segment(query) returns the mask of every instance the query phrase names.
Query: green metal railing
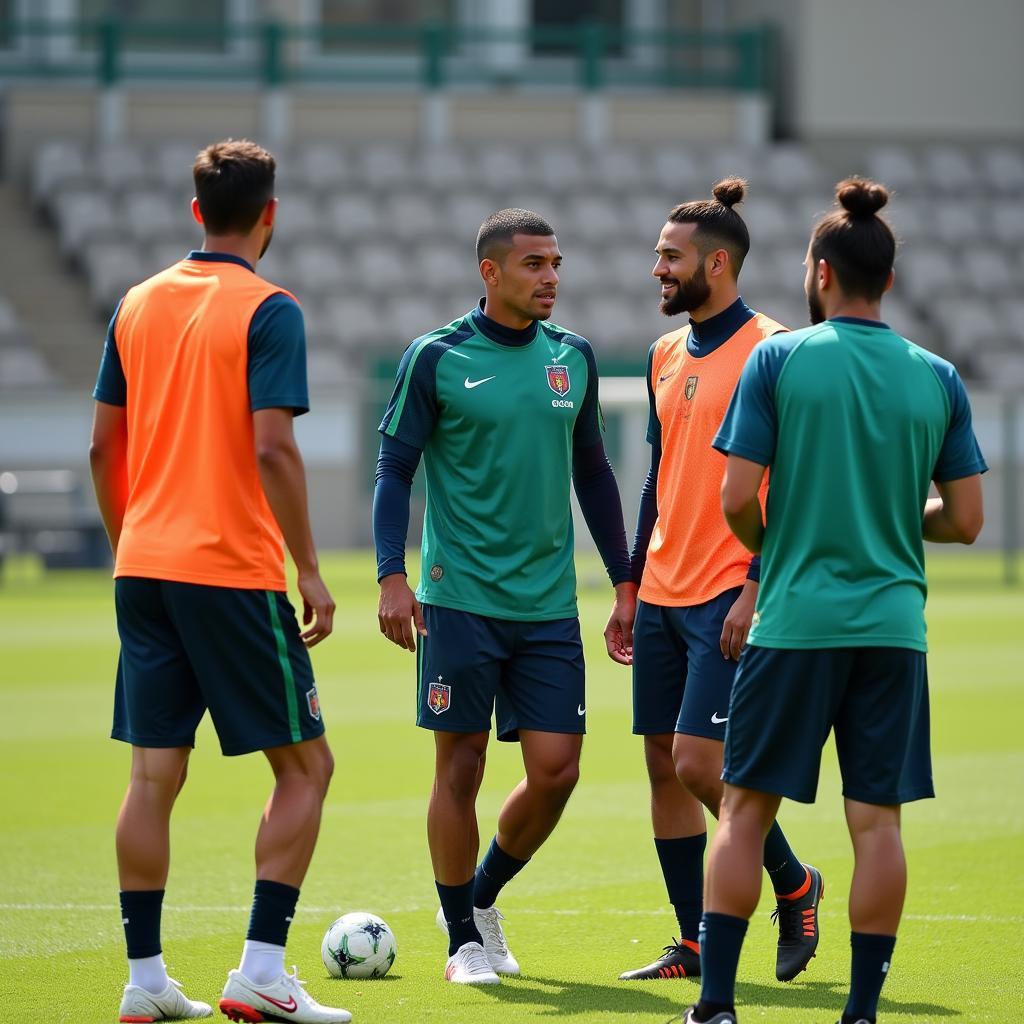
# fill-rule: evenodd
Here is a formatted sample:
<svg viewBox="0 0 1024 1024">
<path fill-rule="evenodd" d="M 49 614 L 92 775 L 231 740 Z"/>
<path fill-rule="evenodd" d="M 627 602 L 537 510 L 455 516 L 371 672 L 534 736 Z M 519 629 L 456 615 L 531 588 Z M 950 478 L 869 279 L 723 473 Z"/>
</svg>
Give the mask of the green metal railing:
<svg viewBox="0 0 1024 1024">
<path fill-rule="evenodd" d="M 403 84 L 431 90 L 462 84 L 573 86 L 593 91 L 603 88 L 677 88 L 752 92 L 772 90 L 774 43 L 772 29 L 762 27 L 726 32 L 623 30 L 597 22 L 519 30 L 492 29 L 437 22 L 414 25 L 298 25 L 276 22 L 226 25 L 222 22 L 130 22 L 114 19 L 67 22 L 36 20 L 0 23 L 0 78 L 72 78 L 109 86 L 140 80 L 224 80 L 256 83 L 268 87 L 311 82 Z"/>
</svg>

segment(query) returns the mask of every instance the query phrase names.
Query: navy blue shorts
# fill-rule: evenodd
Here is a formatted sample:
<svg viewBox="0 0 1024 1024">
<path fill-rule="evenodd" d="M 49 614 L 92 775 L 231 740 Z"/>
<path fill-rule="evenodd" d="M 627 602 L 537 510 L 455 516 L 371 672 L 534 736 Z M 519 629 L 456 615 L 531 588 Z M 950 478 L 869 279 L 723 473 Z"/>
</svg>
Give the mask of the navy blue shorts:
<svg viewBox="0 0 1024 1024">
<path fill-rule="evenodd" d="M 112 737 L 137 746 L 155 748 L 194 746 L 196 728 L 208 708 L 225 755 L 235 755 L 296 743 L 323 735 L 324 727 L 311 665 L 293 609 L 284 593 L 210 586 L 124 576 L 115 580 L 115 601 L 121 649 L 117 672 Z"/>
<path fill-rule="evenodd" d="M 422 608 L 428 635 L 419 641 L 417 660 L 417 725 L 431 730 L 470 733 L 490 731 L 493 711 L 498 740 L 517 741 L 519 729 L 572 734 L 585 734 L 585 667 L 578 618 L 543 621 L 514 621 L 483 616 L 464 611 L 424 604 Z"/>
<path fill-rule="evenodd" d="M 730 696 L 737 663 L 722 656 L 720 641 L 724 620 L 743 588 L 733 588 L 702 604 L 688 607 L 666 607 L 639 601 L 634 625 L 633 668 L 633 733 L 643 735 L 658 735 L 676 732 L 724 741 Z"/>
<path fill-rule="evenodd" d="M 731 784 L 808 803 L 815 800 L 822 748 L 834 729 L 845 798 L 877 805 L 895 805 L 933 796 L 926 656 L 923 652 L 897 647 L 858 647 L 809 650 L 778 649 L 750 646 L 742 654 L 733 690 L 725 747 L 723 779 Z"/>
</svg>

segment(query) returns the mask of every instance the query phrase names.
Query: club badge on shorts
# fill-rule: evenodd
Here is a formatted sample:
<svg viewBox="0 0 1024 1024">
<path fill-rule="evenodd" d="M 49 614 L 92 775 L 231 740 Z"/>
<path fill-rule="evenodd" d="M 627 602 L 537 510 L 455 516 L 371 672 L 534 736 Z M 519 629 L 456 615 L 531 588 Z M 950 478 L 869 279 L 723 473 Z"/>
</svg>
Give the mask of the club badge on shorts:
<svg viewBox="0 0 1024 1024">
<path fill-rule="evenodd" d="M 315 686 L 306 692 L 306 698 L 310 716 L 315 720 L 319 721 L 321 716 L 318 694 Z"/>
<path fill-rule="evenodd" d="M 443 677 L 439 675 L 437 682 L 431 683 L 429 689 L 427 702 L 429 708 L 435 715 L 439 715 L 448 710 L 451 702 L 451 686 L 442 683 Z"/>
<path fill-rule="evenodd" d="M 571 385 L 569 376 L 568 367 L 563 365 L 549 365 L 545 367 L 548 386 L 558 395 L 563 396 L 569 392 Z"/>
</svg>

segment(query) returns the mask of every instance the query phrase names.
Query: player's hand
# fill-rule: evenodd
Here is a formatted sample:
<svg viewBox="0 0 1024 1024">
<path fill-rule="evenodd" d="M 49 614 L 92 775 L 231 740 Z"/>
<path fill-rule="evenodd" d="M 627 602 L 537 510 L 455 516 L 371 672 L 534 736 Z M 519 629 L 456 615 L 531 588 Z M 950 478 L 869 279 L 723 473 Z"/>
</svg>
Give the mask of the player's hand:
<svg viewBox="0 0 1024 1024">
<path fill-rule="evenodd" d="M 732 659 L 738 661 L 750 630 L 754 614 L 758 587 L 757 581 L 748 580 L 725 618 L 720 639 L 720 648 L 726 660 Z"/>
<path fill-rule="evenodd" d="M 318 571 L 300 572 L 298 576 L 298 588 L 303 601 L 303 624 L 308 628 L 299 635 L 307 647 L 315 646 L 332 632 L 335 604 Z"/>
<path fill-rule="evenodd" d="M 427 633 L 421 607 L 408 583 L 404 574 L 396 573 L 380 579 L 381 586 L 378 614 L 380 630 L 391 642 L 410 651 L 416 651 L 416 634 L 425 637 Z"/>
<path fill-rule="evenodd" d="M 618 664 L 631 665 L 633 660 L 633 625 L 635 620 L 637 587 L 633 582 L 619 584 L 615 587 L 616 597 L 604 634 L 607 652 L 610 658 Z"/>
</svg>

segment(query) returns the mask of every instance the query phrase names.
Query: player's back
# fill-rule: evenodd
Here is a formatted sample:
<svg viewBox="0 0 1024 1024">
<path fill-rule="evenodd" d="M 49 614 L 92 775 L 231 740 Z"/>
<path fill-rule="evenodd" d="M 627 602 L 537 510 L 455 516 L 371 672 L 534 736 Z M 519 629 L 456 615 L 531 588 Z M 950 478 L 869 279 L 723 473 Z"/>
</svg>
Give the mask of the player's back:
<svg viewBox="0 0 1024 1024">
<path fill-rule="evenodd" d="M 926 591 L 921 521 L 928 490 L 950 424 L 952 379 L 959 380 L 949 364 L 877 323 L 844 319 L 828 321 L 775 342 L 783 361 L 776 378 L 774 398 L 778 424 L 769 495 L 756 642 L 769 647 L 774 639 L 801 637 L 805 646 L 890 645 L 924 647 L 923 611 Z"/>
<path fill-rule="evenodd" d="M 248 388 L 249 326 L 263 301 L 283 290 L 259 278 L 241 261 L 185 259 L 128 291 L 116 316 L 114 336 L 126 384 L 128 432 L 128 501 L 114 575 L 151 577 L 222 586 L 284 589 L 282 536 L 264 495 L 257 465 Z"/>
</svg>

